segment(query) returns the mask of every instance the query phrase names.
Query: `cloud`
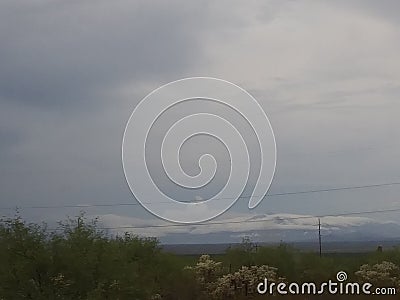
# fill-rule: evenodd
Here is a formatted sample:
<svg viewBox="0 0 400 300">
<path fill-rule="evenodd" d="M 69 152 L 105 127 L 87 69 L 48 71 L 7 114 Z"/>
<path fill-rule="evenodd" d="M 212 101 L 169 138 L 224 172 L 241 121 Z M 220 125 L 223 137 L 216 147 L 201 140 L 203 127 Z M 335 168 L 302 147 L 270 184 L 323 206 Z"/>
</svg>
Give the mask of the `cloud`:
<svg viewBox="0 0 400 300">
<path fill-rule="evenodd" d="M 2 42 L 0 57 L 2 67 L 0 71 L 0 97 L 10 101 L 17 101 L 35 106 L 67 106 L 76 105 L 81 110 L 94 91 L 102 90 L 134 80 L 138 82 L 154 79 L 162 82 L 173 74 L 177 74 L 198 62 L 202 56 L 196 35 L 208 24 L 194 20 L 191 16 L 195 11 L 201 14 L 204 9 L 202 5 L 192 4 L 183 9 L 180 1 L 159 2 L 155 3 L 123 1 L 105 1 L 65 2 L 33 1 L 29 3 L 19 4 L 12 1 L 2 2 L 0 13 L 0 38 Z"/>
<path fill-rule="evenodd" d="M 82 203 L 100 204 L 127 203 L 135 202 L 125 182 L 121 165 L 121 144 L 124 127 L 133 108 L 145 95 L 162 84 L 187 76 L 213 76 L 232 81 L 251 91 L 261 103 L 271 119 L 278 145 L 278 168 L 270 193 L 398 181 L 398 144 L 400 75 L 400 44 L 396 2 L 357 1 L 323 2 L 313 3 L 305 1 L 248 1 L 244 3 L 227 1 L 190 3 L 178 1 L 161 2 L 99 1 L 32 1 L 24 3 L 8 0 L 0 3 L 0 166 L 0 202 L 3 206 L 24 205 L 70 205 Z M 362 207 L 379 209 L 398 204 L 398 188 L 392 187 L 383 189 L 267 198 L 254 213 L 323 214 L 358 210 Z M 116 206 L 105 208 L 87 208 L 89 213 L 117 219 L 112 224 L 131 224 L 140 220 L 159 221 L 138 205 L 129 210 Z M 35 220 L 73 215 L 77 210 L 58 209 L 50 212 L 42 210 L 26 210 L 26 214 Z M 239 201 L 231 210 L 244 219 L 248 201 Z M 277 224 L 266 217 L 266 223 L 279 227 L 299 226 L 311 230 L 311 224 Z M 247 228 L 254 230 L 261 224 L 253 223 L 250 227 L 231 226 L 234 233 Z M 190 232 L 205 233 L 213 231 L 204 227 L 191 227 Z M 164 230 L 150 229 L 145 233 L 156 234 Z M 174 228 L 175 232 L 187 232 L 182 228 Z M 133 219 L 120 219 L 119 214 Z M 377 219 L 387 218 L 376 214 Z"/>
<path fill-rule="evenodd" d="M 166 237 L 175 234 L 183 234 L 200 235 L 220 233 L 231 233 L 230 237 L 239 237 L 248 235 L 259 236 L 258 231 L 272 231 L 277 230 L 282 231 L 291 230 L 312 231 L 316 231 L 317 219 L 314 217 L 305 215 L 289 214 L 256 215 L 246 214 L 240 214 L 219 220 L 210 221 L 209 223 L 188 225 L 173 224 L 159 220 L 157 221 L 134 217 L 129 217 L 112 214 L 108 214 L 98 217 L 102 225 L 114 233 L 132 232 L 143 236 Z M 331 217 L 321 217 L 322 230 L 326 231 L 339 230 L 345 228 L 353 228 L 370 224 L 386 224 L 389 222 L 381 222 L 367 217 L 331 216 Z"/>
</svg>

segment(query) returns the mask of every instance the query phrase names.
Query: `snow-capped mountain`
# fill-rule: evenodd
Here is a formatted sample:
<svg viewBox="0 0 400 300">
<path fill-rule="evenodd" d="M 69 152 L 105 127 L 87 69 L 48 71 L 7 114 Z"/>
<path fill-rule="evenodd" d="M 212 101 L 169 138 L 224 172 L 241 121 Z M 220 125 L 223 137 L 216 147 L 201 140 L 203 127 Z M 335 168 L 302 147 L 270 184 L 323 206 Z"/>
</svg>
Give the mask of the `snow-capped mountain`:
<svg viewBox="0 0 400 300">
<path fill-rule="evenodd" d="M 281 241 L 288 242 L 312 242 L 318 240 L 318 218 L 312 216 L 288 214 L 266 214 L 237 216 L 220 220 L 214 220 L 204 224 L 177 226 L 162 221 L 146 220 L 136 218 L 124 217 L 110 214 L 101 216 L 101 221 L 105 227 L 113 227 L 115 233 L 128 231 L 145 236 L 153 236 L 159 238 L 162 243 L 239 243 L 244 236 L 250 236 L 255 241 L 272 243 Z M 324 241 L 336 241 L 341 242 L 358 241 L 400 240 L 400 224 L 395 222 L 381 221 L 365 217 L 335 216 L 321 217 L 321 233 Z"/>
</svg>

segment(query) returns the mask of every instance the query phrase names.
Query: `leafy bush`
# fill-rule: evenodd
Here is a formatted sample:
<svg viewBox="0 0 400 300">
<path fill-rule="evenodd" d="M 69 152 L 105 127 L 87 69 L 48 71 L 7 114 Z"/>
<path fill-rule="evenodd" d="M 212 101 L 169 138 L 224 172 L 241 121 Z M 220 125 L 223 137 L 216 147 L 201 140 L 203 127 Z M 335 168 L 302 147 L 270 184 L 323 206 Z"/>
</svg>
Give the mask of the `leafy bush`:
<svg viewBox="0 0 400 300">
<path fill-rule="evenodd" d="M 166 287 L 165 280 L 170 277 L 165 275 L 170 273 L 171 265 L 165 264 L 165 255 L 161 252 L 155 239 L 138 237 L 127 233 L 123 236 L 111 237 L 98 230 L 96 220 L 88 222 L 82 214 L 76 219 L 69 219 L 64 223 L 60 223 L 60 231 L 48 233 L 45 226 L 27 224 L 19 218 L 3 220 L 0 224 L 0 299 L 140 299 L 151 299 L 162 293 L 162 287 Z M 180 269 L 174 271 L 178 274 L 184 271 Z"/>
</svg>

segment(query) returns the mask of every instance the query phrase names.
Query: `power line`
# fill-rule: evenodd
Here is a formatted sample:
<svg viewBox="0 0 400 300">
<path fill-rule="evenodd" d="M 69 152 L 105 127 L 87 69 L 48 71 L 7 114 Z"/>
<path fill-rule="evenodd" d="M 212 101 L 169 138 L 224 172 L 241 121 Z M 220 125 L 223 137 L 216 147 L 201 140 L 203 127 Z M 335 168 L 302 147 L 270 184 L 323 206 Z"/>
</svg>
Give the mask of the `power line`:
<svg viewBox="0 0 400 300">
<path fill-rule="evenodd" d="M 368 185 L 350 186 L 346 186 L 333 188 L 319 189 L 303 191 L 288 192 L 278 193 L 267 195 L 268 196 L 281 196 L 285 195 L 302 194 L 312 193 L 327 192 L 337 191 L 346 190 L 352 190 L 369 188 L 382 187 L 387 186 L 400 185 L 400 182 L 392 182 L 390 183 L 372 184 Z"/>
<path fill-rule="evenodd" d="M 104 230 L 129 229 L 139 229 L 156 228 L 179 227 L 185 227 L 208 226 L 213 225 L 236 224 L 240 224 L 253 223 L 273 221 L 273 219 L 269 219 L 253 220 L 222 221 L 211 222 L 203 223 L 183 224 L 179 223 L 169 224 L 146 225 L 128 226 L 106 227 L 101 227 L 97 229 Z M 351 216 L 349 215 L 362 215 L 379 213 L 398 212 L 400 211 L 400 208 L 395 208 L 391 209 L 374 210 L 366 211 L 361 211 L 342 213 L 310 216 L 284 217 L 279 217 L 280 220 L 287 220 L 310 219 L 318 219 L 326 217 Z M 63 230 L 58 228 L 48 229 L 51 230 Z M 315 226 L 319 226 L 316 223 Z"/>
<path fill-rule="evenodd" d="M 372 214 L 379 213 L 396 212 L 400 211 L 400 208 L 394 208 L 392 209 L 388 209 L 374 210 L 357 212 L 353 212 L 336 214 L 322 215 L 316 217 L 333 217 L 344 216 L 359 215 Z"/>
<path fill-rule="evenodd" d="M 377 147 L 374 145 L 368 145 L 360 147 L 344 149 L 340 149 L 332 151 L 325 151 L 320 154 L 323 154 L 323 156 L 336 156 L 337 154 L 341 155 L 342 154 L 347 154 L 350 152 L 358 152 L 363 151 L 361 152 L 378 151 L 382 151 L 386 149 L 390 149 L 397 148 L 400 146 L 400 144 L 396 143 L 389 143 L 391 144 L 381 145 Z M 280 155 L 286 156 L 284 155 L 293 156 L 309 156 L 314 154 L 307 152 L 284 152 Z"/>
<path fill-rule="evenodd" d="M 339 191 L 354 190 L 370 188 L 376 188 L 380 187 L 400 185 L 400 182 L 393 182 L 389 183 L 385 183 L 365 185 L 353 186 L 345 186 L 332 188 L 318 189 L 300 191 L 284 192 L 280 193 L 268 194 L 264 197 L 269 197 L 286 196 L 302 194 L 320 193 L 329 192 Z M 116 203 L 94 204 L 68 205 L 41 206 L 27 206 L 5 207 L 0 207 L 0 210 L 24 209 L 46 209 L 69 208 L 80 208 L 103 207 L 126 206 L 132 206 L 141 205 L 141 203 L 133 202 L 135 203 Z M 237 197 L 229 197 L 215 198 L 214 200 L 238 199 L 249 198 L 259 198 L 262 196 L 252 195 L 244 195 Z M 165 204 L 170 203 L 166 201 L 154 203 L 152 202 L 145 202 L 142 204 Z"/>
</svg>

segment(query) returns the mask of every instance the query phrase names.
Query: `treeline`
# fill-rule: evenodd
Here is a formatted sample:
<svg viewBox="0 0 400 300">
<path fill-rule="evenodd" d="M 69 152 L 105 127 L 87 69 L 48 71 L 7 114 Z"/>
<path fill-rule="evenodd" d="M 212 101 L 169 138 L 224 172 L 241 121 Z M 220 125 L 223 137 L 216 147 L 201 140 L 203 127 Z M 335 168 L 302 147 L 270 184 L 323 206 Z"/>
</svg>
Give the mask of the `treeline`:
<svg viewBox="0 0 400 300">
<path fill-rule="evenodd" d="M 162 294 L 164 299 L 196 299 L 191 295 L 196 293 L 195 288 L 190 286 L 191 282 L 185 274 L 184 266 L 177 257 L 161 252 L 156 239 L 148 238 L 141 238 L 127 233 L 123 236 L 111 237 L 98 229 L 97 222 L 88 220 L 83 215 L 75 219 L 70 219 L 60 225 L 60 230 L 49 233 L 45 225 L 28 224 L 18 217 L 0 221 L 0 299 L 109 299 L 159 299 Z"/>
<path fill-rule="evenodd" d="M 284 244 L 277 247 L 254 247 L 250 240 L 245 240 L 241 247 L 228 250 L 226 254 L 212 257 L 205 255 L 199 257 L 179 256 L 163 252 L 155 238 L 143 238 L 127 233 L 121 236 L 112 236 L 100 230 L 96 220 L 88 220 L 82 215 L 74 219 L 69 219 L 59 224 L 59 230 L 49 232 L 45 224 L 40 225 L 27 223 L 19 217 L 0 220 L 0 299 L 75 299 L 95 300 L 103 299 L 244 299 L 261 297 L 254 290 L 254 285 L 265 276 L 272 281 L 320 282 L 335 278 L 337 271 L 345 271 L 353 281 L 368 280 L 380 286 L 393 286 L 400 284 L 400 251 L 397 249 L 357 256 L 333 255 L 321 257 L 313 253 L 301 253 Z"/>
<path fill-rule="evenodd" d="M 226 253 L 217 258 L 226 266 L 230 266 L 230 269 L 237 270 L 242 266 L 261 265 L 268 265 L 278 268 L 277 275 L 286 278 L 287 280 L 301 282 L 310 281 L 321 282 L 336 278 L 337 273 L 344 270 L 348 275 L 350 280 L 356 281 L 358 278 L 355 273 L 360 270 L 361 265 L 367 265 L 372 266 L 386 261 L 394 264 L 400 267 L 400 248 L 396 247 L 389 249 L 379 249 L 377 244 L 377 251 L 366 253 L 331 253 L 323 254 L 321 258 L 318 253 L 299 251 L 287 244 L 283 243 L 275 247 L 259 247 L 249 239 L 244 238 L 240 247 L 229 249 Z"/>
</svg>

